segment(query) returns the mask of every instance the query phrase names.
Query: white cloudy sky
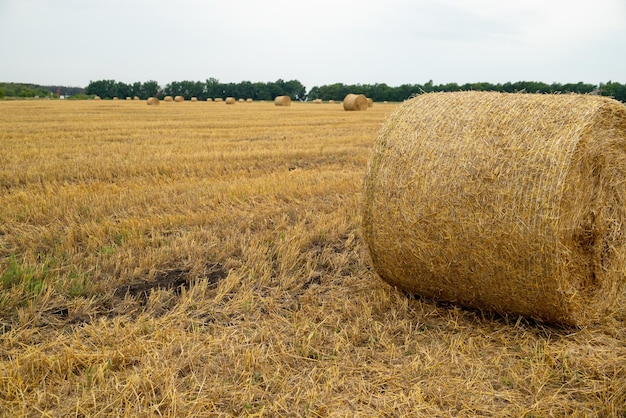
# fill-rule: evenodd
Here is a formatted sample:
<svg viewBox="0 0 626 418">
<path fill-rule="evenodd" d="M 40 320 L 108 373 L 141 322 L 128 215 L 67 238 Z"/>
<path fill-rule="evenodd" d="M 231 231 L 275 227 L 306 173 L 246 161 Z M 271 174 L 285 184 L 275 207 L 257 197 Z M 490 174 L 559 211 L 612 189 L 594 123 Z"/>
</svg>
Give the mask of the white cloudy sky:
<svg viewBox="0 0 626 418">
<path fill-rule="evenodd" d="M 405 83 L 420 84 L 432 79 L 435 84 L 445 83 L 526 81 L 599 83 L 609 81 L 626 82 L 626 0 L 319 0 L 313 1 L 277 0 L 0 0 L 0 81 L 25 82 L 50 85 L 86 86 L 90 80 L 112 79 L 128 83 L 155 80 L 163 86 L 172 81 L 203 81 L 211 76 L 223 82 L 299 80 L 307 87 L 338 82 L 349 84 L 385 83 L 395 86 Z"/>
</svg>

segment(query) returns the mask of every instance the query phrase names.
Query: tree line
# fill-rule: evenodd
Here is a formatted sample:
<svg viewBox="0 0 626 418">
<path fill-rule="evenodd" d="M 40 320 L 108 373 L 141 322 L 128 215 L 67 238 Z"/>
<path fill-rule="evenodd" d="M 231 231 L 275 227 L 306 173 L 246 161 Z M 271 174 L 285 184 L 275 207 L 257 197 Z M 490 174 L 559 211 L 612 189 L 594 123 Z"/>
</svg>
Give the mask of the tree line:
<svg viewBox="0 0 626 418">
<path fill-rule="evenodd" d="M 195 96 L 200 100 L 231 97 L 258 100 L 273 100 L 276 96 L 289 95 L 293 101 L 315 100 L 316 99 L 341 101 L 349 93 L 363 94 L 378 102 L 386 101 L 399 102 L 418 94 L 432 92 L 466 91 L 470 90 L 483 91 L 544 93 L 577 93 L 581 94 L 592 93 L 611 97 L 626 103 L 626 84 L 611 81 L 597 85 L 582 82 L 574 83 L 548 83 L 529 81 L 511 82 L 494 84 L 486 82 L 459 84 L 455 83 L 435 84 L 431 80 L 423 84 L 404 84 L 393 87 L 384 83 L 368 84 L 348 84 L 338 83 L 312 87 L 308 92 L 304 85 L 297 80 L 285 81 L 281 79 L 273 82 L 256 82 L 244 81 L 237 83 L 223 83 L 213 77 L 203 81 L 174 81 L 162 87 L 154 80 L 129 84 L 112 80 L 91 81 L 86 88 L 57 86 L 44 86 L 16 83 L 0 83 L 0 97 L 55 97 L 59 95 L 75 98 L 83 98 L 99 96 L 103 99 L 137 97 L 144 100 L 150 97 L 182 96 L 188 99 Z"/>
<path fill-rule="evenodd" d="M 306 87 L 296 80 L 285 81 L 281 79 L 274 82 L 257 82 L 243 81 L 239 83 L 222 83 L 214 78 L 210 78 L 205 81 L 176 81 L 168 84 L 162 89 L 156 81 L 149 81 L 144 83 L 138 82 L 131 84 L 127 84 L 113 80 L 91 81 L 84 91 L 88 95 L 97 95 L 104 99 L 116 97 L 121 98 L 138 96 L 141 100 L 150 97 L 157 97 L 161 99 L 166 96 L 182 96 L 188 99 L 195 97 L 201 100 L 231 97 L 258 100 L 273 100 L 276 96 L 288 95 L 294 100 L 306 100 Z"/>
<path fill-rule="evenodd" d="M 384 83 L 368 84 L 348 84 L 338 83 L 313 87 L 307 92 L 305 86 L 297 80 L 284 81 L 280 79 L 274 82 L 257 82 L 243 81 L 239 83 L 222 83 L 213 77 L 203 81 L 189 81 L 171 82 L 161 89 L 156 81 L 140 82 L 129 85 L 111 80 L 90 82 L 86 89 L 87 95 L 97 95 L 103 98 L 139 96 L 142 100 L 153 96 L 161 98 L 167 95 L 174 96 L 180 95 L 188 99 L 195 96 L 200 100 L 212 99 L 220 97 L 251 98 L 255 100 L 273 100 L 276 96 L 287 95 L 294 101 L 314 100 L 316 99 L 341 101 L 349 93 L 363 94 L 377 102 L 387 101 L 399 102 L 418 94 L 431 92 L 480 91 L 543 93 L 574 93 L 585 94 L 592 93 L 612 97 L 626 103 L 626 85 L 611 81 L 597 85 L 582 82 L 574 83 L 555 83 L 549 84 L 541 82 L 527 81 L 500 83 L 496 84 L 485 82 L 458 84 L 456 83 L 436 84 L 431 80 L 423 84 L 405 84 L 393 87 Z"/>
<path fill-rule="evenodd" d="M 383 101 L 398 102 L 419 94 L 433 92 L 478 91 L 492 91 L 513 93 L 517 92 L 538 93 L 575 93 L 584 94 L 593 93 L 612 97 L 626 103 L 626 85 L 611 81 L 597 85 L 580 82 L 563 84 L 559 83 L 546 84 L 541 82 L 523 81 L 511 83 L 495 84 L 485 82 L 460 84 L 452 83 L 435 85 L 431 80 L 424 84 L 404 84 L 396 87 L 392 87 L 385 84 L 346 85 L 341 83 L 313 87 L 308 94 L 308 99 L 341 100 L 349 93 L 359 93 L 367 96 L 378 102 Z"/>
</svg>

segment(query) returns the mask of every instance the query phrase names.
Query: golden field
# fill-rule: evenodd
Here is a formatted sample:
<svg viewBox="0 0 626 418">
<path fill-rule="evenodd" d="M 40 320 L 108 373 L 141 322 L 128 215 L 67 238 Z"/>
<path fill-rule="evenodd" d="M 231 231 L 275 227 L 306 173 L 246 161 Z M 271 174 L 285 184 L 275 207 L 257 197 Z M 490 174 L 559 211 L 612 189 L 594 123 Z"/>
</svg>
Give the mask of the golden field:
<svg viewBox="0 0 626 418">
<path fill-rule="evenodd" d="M 465 309 L 404 294 L 379 279 L 371 267 L 360 234 L 362 185 L 371 149 L 383 121 L 396 105 L 376 103 L 365 112 L 345 112 L 340 104 L 292 103 L 291 107 L 276 107 L 271 103 L 246 103 L 162 102 L 158 107 L 135 101 L 0 101 L 0 417 L 195 416 L 462 416 L 571 416 L 626 417 L 626 297 L 609 318 L 585 328 L 571 329 Z"/>
</svg>

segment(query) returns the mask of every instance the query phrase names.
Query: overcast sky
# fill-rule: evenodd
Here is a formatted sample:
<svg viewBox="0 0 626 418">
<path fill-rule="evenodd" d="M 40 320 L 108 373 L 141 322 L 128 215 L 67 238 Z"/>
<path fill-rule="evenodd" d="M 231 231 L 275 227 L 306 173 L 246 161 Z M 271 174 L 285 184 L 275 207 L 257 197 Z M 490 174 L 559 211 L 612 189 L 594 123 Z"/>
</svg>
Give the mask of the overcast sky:
<svg viewBox="0 0 626 418">
<path fill-rule="evenodd" d="M 335 83 L 354 84 L 386 83 L 391 86 L 403 84 L 444 83 L 528 81 L 597 83 L 609 80 L 626 83 L 626 0 L 318 0 L 314 1 L 276 0 L 0 0 L 0 81 L 85 87 L 91 80 L 111 79 L 128 83 L 156 80 L 162 87 L 173 81 L 203 81 L 212 76 L 222 82 L 298 80 L 308 88 Z"/>
</svg>

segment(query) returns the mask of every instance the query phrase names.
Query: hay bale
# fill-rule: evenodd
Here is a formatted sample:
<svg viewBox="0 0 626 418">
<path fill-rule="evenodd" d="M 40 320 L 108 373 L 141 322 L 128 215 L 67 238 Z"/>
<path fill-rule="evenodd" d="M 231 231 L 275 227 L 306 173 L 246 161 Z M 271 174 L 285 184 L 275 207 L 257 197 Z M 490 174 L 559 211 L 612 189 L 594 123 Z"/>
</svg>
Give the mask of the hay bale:
<svg viewBox="0 0 626 418">
<path fill-rule="evenodd" d="M 361 94 L 349 94 L 345 96 L 343 102 L 343 106 L 344 110 L 349 111 L 362 111 L 367 110 L 368 104 L 366 96 Z"/>
<path fill-rule="evenodd" d="M 328 101 L 329 104 L 335 104 L 335 101 L 331 99 L 331 100 Z"/>
<path fill-rule="evenodd" d="M 165 96 L 163 100 L 166 102 L 171 102 L 173 101 L 173 97 L 171 96 Z"/>
<path fill-rule="evenodd" d="M 212 98 L 207 98 L 206 101 L 208 102 L 212 102 L 213 101 Z"/>
<path fill-rule="evenodd" d="M 251 98 L 247 98 L 246 101 L 248 103 L 252 103 L 253 101 L 253 99 Z"/>
<path fill-rule="evenodd" d="M 225 99 L 225 103 L 228 104 L 235 104 L 236 102 L 235 98 L 233 97 L 228 97 Z"/>
<path fill-rule="evenodd" d="M 94 95 L 94 100 L 101 100 L 101 97 L 97 95 L 95 97 Z"/>
<path fill-rule="evenodd" d="M 368 106 L 369 107 L 373 107 L 373 99 L 369 98 L 367 98 Z"/>
<path fill-rule="evenodd" d="M 320 99 L 314 99 L 312 102 L 312 103 L 317 104 L 321 104 L 324 102 Z"/>
<path fill-rule="evenodd" d="M 134 95 L 133 100 L 138 101 L 141 99 L 137 96 L 135 96 Z"/>
<path fill-rule="evenodd" d="M 183 96 L 177 95 L 179 96 L 175 96 L 174 99 L 175 102 L 184 102 L 185 100 Z"/>
<path fill-rule="evenodd" d="M 502 313 L 519 314 L 555 323 L 583 325 L 598 318 L 610 308 L 619 292 L 626 262 L 626 106 L 614 100 L 592 95 L 542 95 L 475 92 L 423 94 L 400 105 L 383 125 L 366 174 L 362 226 L 363 235 L 373 264 L 380 277 L 398 287 L 423 296 Z"/>
<path fill-rule="evenodd" d="M 198 98 L 196 97 L 191 97 L 191 102 L 198 102 Z"/>
<path fill-rule="evenodd" d="M 216 102 L 221 102 L 224 100 L 220 97 L 216 98 L 213 100 Z"/>
<path fill-rule="evenodd" d="M 276 106 L 290 106 L 291 104 L 291 100 L 290 96 L 286 95 L 282 95 L 284 96 L 277 96 L 274 100 L 275 107 Z"/>
<path fill-rule="evenodd" d="M 155 97 L 151 97 L 147 99 L 147 104 L 150 105 L 159 105 L 159 99 Z"/>
</svg>

